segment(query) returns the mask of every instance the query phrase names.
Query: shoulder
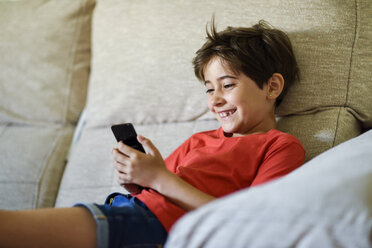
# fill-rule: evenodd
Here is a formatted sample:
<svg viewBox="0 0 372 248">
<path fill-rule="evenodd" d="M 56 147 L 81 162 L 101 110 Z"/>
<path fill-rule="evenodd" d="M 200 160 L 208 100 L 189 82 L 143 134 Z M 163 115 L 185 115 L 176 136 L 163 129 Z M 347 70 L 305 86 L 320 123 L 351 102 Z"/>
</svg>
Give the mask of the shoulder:
<svg viewBox="0 0 372 248">
<path fill-rule="evenodd" d="M 267 133 L 266 142 L 264 148 L 263 157 L 256 177 L 250 186 L 254 186 L 274 179 L 285 175 L 289 173 L 299 167 L 304 163 L 305 151 L 300 141 L 294 136 L 287 133 L 282 132 L 278 130 L 272 130 Z"/>
<path fill-rule="evenodd" d="M 276 129 L 274 129 L 267 133 L 267 140 L 266 140 L 268 145 L 269 151 L 286 151 L 290 153 L 296 153 L 302 155 L 300 156 L 304 156 L 305 152 L 303 146 L 296 136 L 286 133 L 285 133 Z"/>
<path fill-rule="evenodd" d="M 302 147 L 302 145 L 298 138 L 288 133 L 283 132 L 276 129 L 274 129 L 269 132 L 268 131 L 267 137 L 268 141 L 271 141 L 272 143 L 281 144 L 296 144 Z"/>
</svg>

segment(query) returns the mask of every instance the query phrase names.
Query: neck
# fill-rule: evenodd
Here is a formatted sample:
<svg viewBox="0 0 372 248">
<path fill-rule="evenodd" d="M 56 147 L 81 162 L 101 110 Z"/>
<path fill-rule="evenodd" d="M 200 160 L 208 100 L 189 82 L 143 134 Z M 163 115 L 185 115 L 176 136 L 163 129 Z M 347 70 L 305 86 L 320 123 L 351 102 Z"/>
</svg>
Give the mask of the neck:
<svg viewBox="0 0 372 248">
<path fill-rule="evenodd" d="M 271 130 L 272 129 L 276 129 L 276 122 L 274 112 L 274 110 L 272 110 L 267 117 L 264 122 L 259 123 L 254 127 L 248 131 L 244 133 L 237 133 L 229 134 L 225 134 L 226 137 L 236 137 L 253 134 L 265 133 Z"/>
</svg>

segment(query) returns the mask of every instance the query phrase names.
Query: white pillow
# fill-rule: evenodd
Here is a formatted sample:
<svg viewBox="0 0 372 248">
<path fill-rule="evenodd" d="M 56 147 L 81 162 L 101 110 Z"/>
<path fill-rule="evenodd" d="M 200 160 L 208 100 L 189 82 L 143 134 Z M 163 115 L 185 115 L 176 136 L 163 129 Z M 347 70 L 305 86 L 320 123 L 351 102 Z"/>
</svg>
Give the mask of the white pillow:
<svg viewBox="0 0 372 248">
<path fill-rule="evenodd" d="M 244 190 L 213 202 L 187 215 L 178 222 L 171 231 L 166 247 L 235 247 L 353 247 L 371 247 L 372 242 L 372 130 L 323 153 L 292 173 L 278 180 L 253 188 Z"/>
</svg>

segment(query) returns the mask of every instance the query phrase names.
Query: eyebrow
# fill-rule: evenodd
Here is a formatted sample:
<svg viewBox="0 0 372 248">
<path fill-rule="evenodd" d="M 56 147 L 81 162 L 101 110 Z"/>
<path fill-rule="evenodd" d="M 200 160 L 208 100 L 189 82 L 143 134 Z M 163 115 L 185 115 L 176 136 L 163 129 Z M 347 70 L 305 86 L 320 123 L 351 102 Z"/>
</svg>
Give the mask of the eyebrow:
<svg viewBox="0 0 372 248">
<path fill-rule="evenodd" d="M 221 81 L 227 78 L 238 79 L 237 77 L 230 75 L 226 75 L 222 76 L 218 78 L 217 77 L 217 81 Z M 212 83 L 208 80 L 207 79 L 204 83 L 205 86 L 207 83 Z"/>
</svg>

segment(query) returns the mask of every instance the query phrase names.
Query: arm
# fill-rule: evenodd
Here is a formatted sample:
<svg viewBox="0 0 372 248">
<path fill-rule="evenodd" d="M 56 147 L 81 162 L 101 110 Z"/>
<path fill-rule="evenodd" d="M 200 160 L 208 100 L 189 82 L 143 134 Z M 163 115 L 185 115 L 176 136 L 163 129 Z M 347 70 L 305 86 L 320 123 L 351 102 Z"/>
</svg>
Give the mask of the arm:
<svg viewBox="0 0 372 248">
<path fill-rule="evenodd" d="M 157 180 L 157 185 L 152 189 L 154 189 L 165 196 L 174 203 L 182 208 L 187 211 L 193 210 L 215 199 L 216 198 L 203 192 L 186 182 L 176 175 L 171 172 L 167 170 L 167 172 L 163 174 L 159 175 L 159 180 Z"/>
<path fill-rule="evenodd" d="M 193 186 L 189 184 L 167 169 L 164 161 L 160 153 L 150 140 L 138 135 L 138 139 L 148 153 L 146 154 L 139 152 L 126 145 L 121 142 L 118 143 L 118 147 L 113 150 L 113 155 L 117 172 L 117 179 L 119 184 L 130 183 L 138 184 L 144 187 L 148 187 L 153 189 L 165 196 L 174 203 L 187 211 L 192 210 L 215 199 L 213 196 L 206 194 Z"/>
</svg>

